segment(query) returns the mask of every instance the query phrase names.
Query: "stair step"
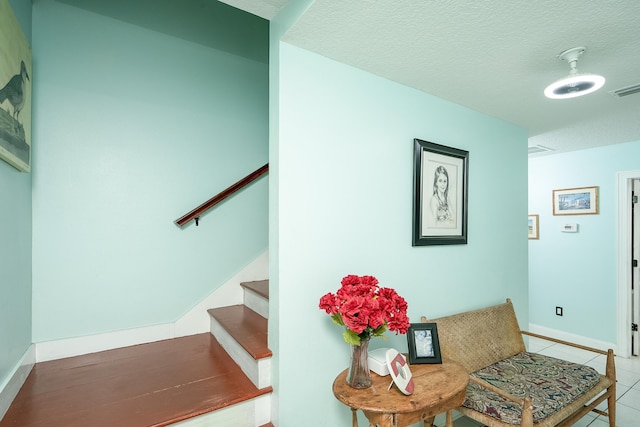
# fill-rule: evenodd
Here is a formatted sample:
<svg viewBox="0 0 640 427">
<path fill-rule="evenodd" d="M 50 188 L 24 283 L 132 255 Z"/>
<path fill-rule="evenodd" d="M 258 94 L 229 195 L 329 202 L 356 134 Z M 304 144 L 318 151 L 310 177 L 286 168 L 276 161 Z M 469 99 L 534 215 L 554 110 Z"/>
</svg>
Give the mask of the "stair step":
<svg viewBox="0 0 640 427">
<path fill-rule="evenodd" d="M 263 358 L 271 357 L 272 353 L 267 344 L 268 340 L 268 320 L 247 307 L 243 305 L 234 305 L 232 306 L 222 307 L 208 310 L 208 312 L 231 336 L 242 348 L 256 360 Z"/>
<path fill-rule="evenodd" d="M 190 422 L 191 417 L 206 417 L 212 421 L 206 425 L 227 425 L 260 426 L 270 421 L 271 386 L 259 389 L 247 378 L 214 337 L 207 333 L 109 350 L 102 352 L 39 363 L 35 365 L 4 417 L 0 421 L 0 427 L 19 426 L 25 427 L 108 426 L 165 426 L 175 423 L 196 426 L 195 420 Z M 239 418 L 239 413 L 248 420 L 242 424 L 220 421 Z"/>
<path fill-rule="evenodd" d="M 268 320 L 242 304 L 207 310 L 211 317 L 211 332 L 246 375 L 258 388 L 263 388 L 271 385 L 271 361 L 272 351 L 267 347 L 268 335 L 267 328 Z"/>
<path fill-rule="evenodd" d="M 244 282 L 240 284 L 243 288 L 252 290 L 252 291 L 268 300 L 269 298 L 269 280 L 262 280 L 260 281 Z"/>
<path fill-rule="evenodd" d="M 243 287 L 244 293 L 243 303 L 252 310 L 264 317 L 268 319 L 269 313 L 269 280 L 263 280 L 261 281 L 244 282 L 240 284 Z"/>
<path fill-rule="evenodd" d="M 273 425 L 269 423 L 271 408 L 271 394 L 264 394 L 264 395 L 229 406 L 216 411 L 200 415 L 171 425 L 171 427 L 203 427 L 216 426 L 261 427 Z"/>
<path fill-rule="evenodd" d="M 274 427 L 274 425 L 270 422 L 261 426 L 259 427 Z"/>
</svg>

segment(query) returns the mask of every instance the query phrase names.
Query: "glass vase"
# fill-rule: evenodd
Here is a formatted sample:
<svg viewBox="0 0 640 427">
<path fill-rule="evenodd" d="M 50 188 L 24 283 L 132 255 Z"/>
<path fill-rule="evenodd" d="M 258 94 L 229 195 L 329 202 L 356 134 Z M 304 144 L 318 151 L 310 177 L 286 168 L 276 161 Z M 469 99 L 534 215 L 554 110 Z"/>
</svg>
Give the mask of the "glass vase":
<svg viewBox="0 0 640 427">
<path fill-rule="evenodd" d="M 350 345 L 350 364 L 346 379 L 347 384 L 356 389 L 362 389 L 370 387 L 372 383 L 371 375 L 368 365 L 368 351 L 369 339 L 362 339 L 360 345 Z"/>
</svg>

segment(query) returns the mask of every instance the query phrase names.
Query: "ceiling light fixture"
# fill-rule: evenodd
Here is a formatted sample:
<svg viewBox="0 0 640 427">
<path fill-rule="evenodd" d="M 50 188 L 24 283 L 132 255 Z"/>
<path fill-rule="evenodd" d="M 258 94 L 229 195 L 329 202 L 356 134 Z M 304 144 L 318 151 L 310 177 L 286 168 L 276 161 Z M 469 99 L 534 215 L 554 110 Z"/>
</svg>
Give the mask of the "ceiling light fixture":
<svg viewBox="0 0 640 427">
<path fill-rule="evenodd" d="M 559 80 L 547 86 L 544 92 L 545 96 L 552 99 L 564 99 L 576 97 L 588 94 L 594 92 L 602 87 L 605 82 L 605 78 L 599 75 L 591 74 L 584 74 L 578 73 L 577 66 L 578 57 L 586 51 L 586 47 L 576 47 L 562 52 L 557 56 L 561 60 L 566 60 L 570 66 L 570 72 L 569 76 Z"/>
</svg>

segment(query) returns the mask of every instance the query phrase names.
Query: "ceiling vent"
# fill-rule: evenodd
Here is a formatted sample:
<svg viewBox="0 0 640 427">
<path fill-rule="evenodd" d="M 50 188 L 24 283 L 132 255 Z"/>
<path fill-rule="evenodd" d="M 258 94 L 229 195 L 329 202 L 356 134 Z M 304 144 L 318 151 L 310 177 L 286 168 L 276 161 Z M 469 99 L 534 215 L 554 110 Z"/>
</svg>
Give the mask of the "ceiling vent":
<svg viewBox="0 0 640 427">
<path fill-rule="evenodd" d="M 553 149 L 539 145 L 528 146 L 528 155 L 533 154 L 537 154 L 550 151 L 554 151 Z"/>
<path fill-rule="evenodd" d="M 638 84 L 637 84 L 625 87 L 615 90 L 609 91 L 609 93 L 615 97 L 620 98 L 638 93 L 640 93 L 640 83 Z"/>
</svg>

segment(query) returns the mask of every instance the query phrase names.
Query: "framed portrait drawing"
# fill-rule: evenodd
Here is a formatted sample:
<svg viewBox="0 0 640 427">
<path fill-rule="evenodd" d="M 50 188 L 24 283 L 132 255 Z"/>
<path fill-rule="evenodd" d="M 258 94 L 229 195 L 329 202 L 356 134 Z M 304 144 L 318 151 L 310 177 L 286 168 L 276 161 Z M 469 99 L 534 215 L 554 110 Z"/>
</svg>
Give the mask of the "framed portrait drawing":
<svg viewBox="0 0 640 427">
<path fill-rule="evenodd" d="M 528 239 L 532 240 L 536 240 L 539 239 L 539 215 L 537 214 L 529 214 L 528 217 Z"/>
<path fill-rule="evenodd" d="M 31 50 L 19 24 L 7 0 L 0 0 L 0 158 L 22 172 L 29 172 L 31 165 Z"/>
<path fill-rule="evenodd" d="M 413 225 L 412 246 L 463 244 L 467 244 L 467 228 L 468 174 L 469 152 L 414 138 L 414 172 L 413 195 Z"/>
<path fill-rule="evenodd" d="M 407 333 L 409 356 L 410 364 L 437 364 L 442 363 L 441 355 L 436 323 L 411 323 Z"/>
<path fill-rule="evenodd" d="M 598 186 L 586 187 L 565 189 L 553 190 L 553 215 L 575 215 L 598 214 Z"/>
</svg>

